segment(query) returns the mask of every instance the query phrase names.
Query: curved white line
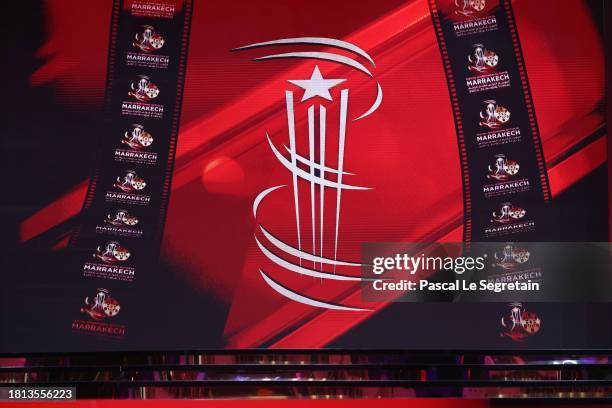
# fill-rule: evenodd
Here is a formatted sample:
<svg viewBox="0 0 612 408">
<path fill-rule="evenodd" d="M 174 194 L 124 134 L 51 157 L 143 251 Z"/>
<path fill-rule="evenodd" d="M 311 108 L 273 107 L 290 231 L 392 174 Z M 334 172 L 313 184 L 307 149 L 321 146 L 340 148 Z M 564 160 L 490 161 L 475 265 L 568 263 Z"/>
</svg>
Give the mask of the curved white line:
<svg viewBox="0 0 612 408">
<path fill-rule="evenodd" d="M 350 51 L 363 57 L 366 59 L 375 67 L 374 61 L 367 52 L 353 44 L 340 40 L 322 37 L 299 37 L 297 38 L 288 38 L 252 44 L 236 48 L 231 51 L 235 51 L 268 46 L 292 44 L 309 45 L 324 45 Z"/>
<path fill-rule="evenodd" d="M 347 65 L 360 71 L 371 77 L 373 77 L 372 73 L 362 64 L 345 56 L 323 52 L 292 52 L 290 53 L 274 54 L 256 58 L 253 60 L 257 61 L 260 60 L 290 58 L 310 58 L 335 62 Z"/>
<path fill-rule="evenodd" d="M 270 146 L 273 152 L 277 158 L 292 174 L 296 175 L 305 180 L 310 181 L 312 178 L 316 184 L 337 189 L 356 190 L 372 190 L 368 187 L 363 187 L 350 185 L 346 184 L 342 184 L 318 177 L 311 177 L 310 174 L 295 165 L 294 165 L 279 152 L 272 142 L 268 134 L 266 133 L 267 138 Z"/>
<path fill-rule="evenodd" d="M 286 185 L 277 185 L 279 186 L 272 187 L 260 192 L 253 202 L 253 215 L 256 219 L 258 207 L 260 203 L 267 195 L 273 191 L 282 187 L 286 187 Z"/>
<path fill-rule="evenodd" d="M 378 108 L 381 104 L 383 96 L 381 84 L 377 82 L 377 95 L 375 100 L 372 106 L 363 114 L 355 119 L 353 120 L 355 121 L 359 120 L 368 116 L 377 110 Z"/>
<path fill-rule="evenodd" d="M 261 276 L 270 287 L 280 294 L 290 299 L 300 303 L 316 307 L 338 310 L 353 311 L 372 311 L 369 309 L 356 308 L 328 303 L 304 296 L 290 290 L 282 286 L 271 278 L 267 276 L 263 270 L 259 269 Z"/>
<path fill-rule="evenodd" d="M 296 154 L 296 159 L 303 164 L 307 165 L 308 167 L 312 167 L 317 170 L 323 169 L 323 171 L 331 173 L 338 174 L 338 170 L 328 167 L 323 166 L 319 163 L 313 162 L 303 156 Z M 292 153 L 291 152 L 290 148 L 286 145 L 282 145 L 288 153 Z M 343 171 L 343 175 L 356 175 L 354 173 Z"/>
<path fill-rule="evenodd" d="M 274 263 L 288 270 L 299 274 L 323 279 L 327 279 L 345 281 L 358 281 L 367 280 L 357 276 L 341 275 L 322 272 L 300 266 L 289 262 L 273 253 L 264 246 L 255 236 L 256 242 L 262 252 Z"/>
<path fill-rule="evenodd" d="M 320 262 L 331 265 L 360 267 L 363 264 L 350 262 L 334 260 L 327 258 L 322 257 L 299 250 L 285 243 L 277 238 L 268 231 L 261 225 L 258 226 L 264 235 L 275 247 L 284 252 L 290 255 L 307 260 L 307 261 Z"/>
</svg>

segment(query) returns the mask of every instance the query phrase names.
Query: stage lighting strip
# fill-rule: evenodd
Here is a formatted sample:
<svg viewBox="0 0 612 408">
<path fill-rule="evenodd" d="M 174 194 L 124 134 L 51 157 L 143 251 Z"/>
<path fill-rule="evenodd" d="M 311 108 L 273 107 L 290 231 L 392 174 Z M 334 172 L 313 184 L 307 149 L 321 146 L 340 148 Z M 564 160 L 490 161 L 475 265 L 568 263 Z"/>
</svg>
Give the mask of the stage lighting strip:
<svg viewBox="0 0 612 408">
<path fill-rule="evenodd" d="M 428 0 L 448 84 L 459 147 L 464 197 L 464 241 L 524 241 L 547 240 L 551 238 L 550 189 L 539 130 L 512 7 L 510 0 Z"/>
<path fill-rule="evenodd" d="M 100 143 L 97 163 L 92 174 L 79 222 L 70 240 L 70 247 L 75 255 L 72 270 L 79 275 L 78 283 L 80 310 L 76 307 L 71 326 L 73 332 L 102 335 L 107 337 L 124 338 L 128 322 L 135 318 L 136 303 L 130 304 L 136 281 L 143 279 L 153 280 L 157 269 L 152 266 L 157 264 L 169 198 L 179 127 L 193 0 L 113 0 L 105 99 L 105 137 Z"/>
</svg>

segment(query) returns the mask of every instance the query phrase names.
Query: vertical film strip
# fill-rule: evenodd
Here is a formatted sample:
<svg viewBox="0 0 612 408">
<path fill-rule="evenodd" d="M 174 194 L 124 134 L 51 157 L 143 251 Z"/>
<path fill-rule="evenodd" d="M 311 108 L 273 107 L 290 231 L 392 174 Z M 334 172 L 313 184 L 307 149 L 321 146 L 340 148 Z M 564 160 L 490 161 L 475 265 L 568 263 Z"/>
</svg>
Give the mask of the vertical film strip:
<svg viewBox="0 0 612 408">
<path fill-rule="evenodd" d="M 517 29 L 510 0 L 428 0 L 447 80 L 458 139 L 464 197 L 464 241 L 541 241 L 554 239 L 550 201 L 551 195 L 538 125 Z"/>
<path fill-rule="evenodd" d="M 169 197 L 179 127 L 191 18 L 193 5 L 192 0 L 114 0 L 111 20 L 105 101 L 106 129 L 99 147 L 97 164 L 92 174 L 79 223 L 70 239 L 70 246 L 75 254 L 74 272 L 82 283 L 77 286 L 84 290 L 80 312 L 72 321 L 71 331 L 117 338 L 124 337 L 131 318 L 121 311 L 132 296 L 139 280 L 145 279 L 157 263 Z"/>
</svg>

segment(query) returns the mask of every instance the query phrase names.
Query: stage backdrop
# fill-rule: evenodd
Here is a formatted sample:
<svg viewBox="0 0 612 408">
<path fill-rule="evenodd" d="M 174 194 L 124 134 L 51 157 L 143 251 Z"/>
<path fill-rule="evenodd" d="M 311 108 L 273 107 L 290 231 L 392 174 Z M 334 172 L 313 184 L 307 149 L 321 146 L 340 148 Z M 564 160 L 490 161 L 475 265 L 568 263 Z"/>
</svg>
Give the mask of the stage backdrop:
<svg viewBox="0 0 612 408">
<path fill-rule="evenodd" d="M 0 313 L 0 352 L 186 349 L 304 348 L 379 349 L 600 349 L 612 346 L 610 300 L 610 280 L 578 265 L 556 276 L 548 261 L 538 261 L 528 247 L 531 242 L 605 242 L 597 247 L 608 254 L 608 202 L 602 1 L 452 0 L 309 1 L 105 0 L 90 2 L 54 0 L 34 5 L 14 1 L 6 15 L 10 62 L 3 102 L 2 218 L 3 238 Z M 524 284 L 554 282 L 555 290 L 527 293 L 534 289 L 471 297 L 455 286 L 446 291 L 422 287 L 413 295 L 406 286 L 370 296 L 371 288 L 394 280 L 373 269 L 374 258 L 396 254 L 439 255 L 454 262 L 462 254 L 484 264 L 485 273 L 473 282 Z M 463 284 L 469 275 L 455 270 L 424 272 L 416 269 L 408 280 Z M 474 252 L 484 243 L 486 256 Z"/>
</svg>

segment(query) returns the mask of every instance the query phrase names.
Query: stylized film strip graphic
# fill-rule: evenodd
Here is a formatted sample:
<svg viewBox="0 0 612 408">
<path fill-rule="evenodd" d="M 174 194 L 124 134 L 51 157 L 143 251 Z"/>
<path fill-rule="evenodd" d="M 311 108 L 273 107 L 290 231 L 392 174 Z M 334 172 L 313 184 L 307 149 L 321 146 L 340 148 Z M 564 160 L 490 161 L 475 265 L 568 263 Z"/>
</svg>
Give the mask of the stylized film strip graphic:
<svg viewBox="0 0 612 408">
<path fill-rule="evenodd" d="M 538 125 L 510 0 L 429 0 L 430 8 L 448 84 L 457 133 L 461 164 L 464 196 L 464 241 L 496 241 L 545 240 L 554 236 L 551 232 L 551 207 L 548 203 L 551 196 Z"/>
<path fill-rule="evenodd" d="M 153 273 L 151 266 L 157 262 L 168 202 L 178 134 L 193 2 L 189 0 L 114 0 L 111 24 L 105 102 L 106 120 L 106 136 L 100 146 L 98 161 L 91 179 L 79 223 L 70 240 L 70 245 L 73 250 L 86 293 L 96 293 L 95 298 L 87 298 L 81 311 L 89 320 L 75 319 L 72 330 L 79 332 L 101 332 L 107 335 L 125 334 L 125 327 L 110 329 L 113 324 L 97 321 L 117 316 L 120 309 L 118 301 L 109 295 L 109 291 L 123 290 L 142 276 L 144 272 Z"/>
</svg>

